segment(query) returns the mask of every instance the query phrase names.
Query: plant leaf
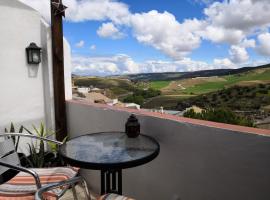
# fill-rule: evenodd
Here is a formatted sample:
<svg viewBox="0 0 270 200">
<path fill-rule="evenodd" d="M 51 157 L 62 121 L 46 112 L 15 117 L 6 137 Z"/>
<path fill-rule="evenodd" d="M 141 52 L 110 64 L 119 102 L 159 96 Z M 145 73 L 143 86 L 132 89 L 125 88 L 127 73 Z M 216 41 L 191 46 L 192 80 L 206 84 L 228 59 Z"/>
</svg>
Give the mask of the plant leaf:
<svg viewBox="0 0 270 200">
<path fill-rule="evenodd" d="M 13 122 L 11 122 L 10 133 L 14 133 L 15 131 L 14 125 Z"/>
<path fill-rule="evenodd" d="M 25 127 L 22 128 L 27 131 L 29 134 L 33 135 L 33 133 Z"/>
<path fill-rule="evenodd" d="M 20 136 L 17 136 L 17 139 L 15 145 L 15 149 L 17 152 L 18 148 L 20 139 Z M 22 133 L 24 128 L 22 125 L 19 130 L 19 133 Z"/>
<path fill-rule="evenodd" d="M 41 122 L 40 127 L 40 132 L 39 130 L 40 137 L 44 137 L 45 135 L 44 129 L 44 125 L 43 122 Z"/>
<path fill-rule="evenodd" d="M 33 129 L 34 129 L 38 136 L 40 136 L 40 134 L 38 130 L 35 125 L 32 125 Z"/>
<path fill-rule="evenodd" d="M 20 126 L 19 133 L 23 133 L 23 131 L 24 127 L 22 126 Z"/>
</svg>

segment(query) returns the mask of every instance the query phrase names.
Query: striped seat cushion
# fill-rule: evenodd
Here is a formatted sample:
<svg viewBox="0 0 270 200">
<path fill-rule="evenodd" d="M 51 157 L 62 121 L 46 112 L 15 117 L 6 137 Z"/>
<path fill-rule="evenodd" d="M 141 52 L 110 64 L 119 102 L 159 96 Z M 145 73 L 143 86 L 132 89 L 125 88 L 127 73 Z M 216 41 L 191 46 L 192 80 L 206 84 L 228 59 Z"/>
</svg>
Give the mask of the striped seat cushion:
<svg viewBox="0 0 270 200">
<path fill-rule="evenodd" d="M 19 173 L 19 174 L 9 181 L 7 183 L 0 185 L 0 200 L 7 199 L 11 200 L 15 200 L 19 199 L 26 200 L 34 199 L 33 195 L 36 191 L 37 189 L 34 178 L 30 175 L 26 173 L 22 172 Z M 74 177 L 78 174 L 78 169 L 76 169 L 69 167 L 58 167 L 54 168 L 47 168 L 31 169 L 38 173 L 42 185 L 45 185 L 49 183 L 56 183 L 62 181 L 67 180 Z M 61 189 L 56 189 L 51 192 L 47 193 L 46 194 L 47 199 L 54 199 L 55 195 L 53 194 L 60 192 Z"/>
<path fill-rule="evenodd" d="M 98 200 L 136 200 L 134 199 L 122 196 L 115 194 L 114 194 L 110 193 L 112 194 L 107 194 L 100 197 Z"/>
</svg>

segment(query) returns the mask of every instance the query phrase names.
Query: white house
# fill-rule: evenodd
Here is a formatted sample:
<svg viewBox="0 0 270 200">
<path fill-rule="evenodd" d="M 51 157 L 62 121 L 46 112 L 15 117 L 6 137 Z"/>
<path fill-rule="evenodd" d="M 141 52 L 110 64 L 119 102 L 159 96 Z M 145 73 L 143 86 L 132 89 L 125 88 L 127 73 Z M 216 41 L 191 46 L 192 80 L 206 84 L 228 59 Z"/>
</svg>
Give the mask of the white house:
<svg viewBox="0 0 270 200">
<path fill-rule="evenodd" d="M 25 125 L 38 124 L 42 121 L 45 122 L 48 128 L 54 128 L 54 122 L 52 68 L 51 39 L 51 33 L 49 25 L 43 19 L 39 13 L 33 9 L 16 0 L 1 0 L 0 3 L 0 54 L 0 97 L 0 129 L 1 131 L 12 122 Z M 70 48 L 68 43 L 65 39 L 64 44 L 65 68 L 65 77 L 66 99 L 72 99 L 71 82 L 71 59 Z M 27 63 L 26 52 L 26 48 L 32 41 L 42 48 L 42 59 L 40 65 L 31 65 Z"/>
<path fill-rule="evenodd" d="M 135 103 L 126 103 L 125 106 L 127 108 L 133 108 L 139 110 L 140 110 L 140 105 Z"/>
<path fill-rule="evenodd" d="M 84 94 L 89 93 L 90 89 L 91 88 L 85 87 L 81 87 L 77 88 L 77 91 Z"/>
</svg>

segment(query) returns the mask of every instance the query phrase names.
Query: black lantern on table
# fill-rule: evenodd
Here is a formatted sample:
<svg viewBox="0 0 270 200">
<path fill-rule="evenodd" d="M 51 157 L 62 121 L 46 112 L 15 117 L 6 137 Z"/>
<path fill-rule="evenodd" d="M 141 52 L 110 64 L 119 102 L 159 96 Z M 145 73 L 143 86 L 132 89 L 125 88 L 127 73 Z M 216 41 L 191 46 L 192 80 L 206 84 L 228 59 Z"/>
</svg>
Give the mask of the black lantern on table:
<svg viewBox="0 0 270 200">
<path fill-rule="evenodd" d="M 34 43 L 30 43 L 30 45 L 26 48 L 27 58 L 28 64 L 39 64 L 41 61 L 41 48 L 39 47 Z"/>
<path fill-rule="evenodd" d="M 125 125 L 125 131 L 128 137 L 134 138 L 139 136 L 140 132 L 140 124 L 138 120 L 134 114 L 132 114 L 128 119 Z"/>
</svg>

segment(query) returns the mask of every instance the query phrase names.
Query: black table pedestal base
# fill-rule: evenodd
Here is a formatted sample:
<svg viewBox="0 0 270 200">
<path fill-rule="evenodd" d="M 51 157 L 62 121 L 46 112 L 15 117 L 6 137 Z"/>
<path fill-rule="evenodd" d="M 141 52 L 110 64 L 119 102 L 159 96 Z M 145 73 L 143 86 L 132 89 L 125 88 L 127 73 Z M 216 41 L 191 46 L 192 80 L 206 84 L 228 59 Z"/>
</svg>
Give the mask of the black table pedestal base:
<svg viewBox="0 0 270 200">
<path fill-rule="evenodd" d="M 122 170 L 120 169 L 118 170 L 101 170 L 101 195 L 108 193 L 115 193 L 121 195 L 122 195 Z"/>
</svg>

